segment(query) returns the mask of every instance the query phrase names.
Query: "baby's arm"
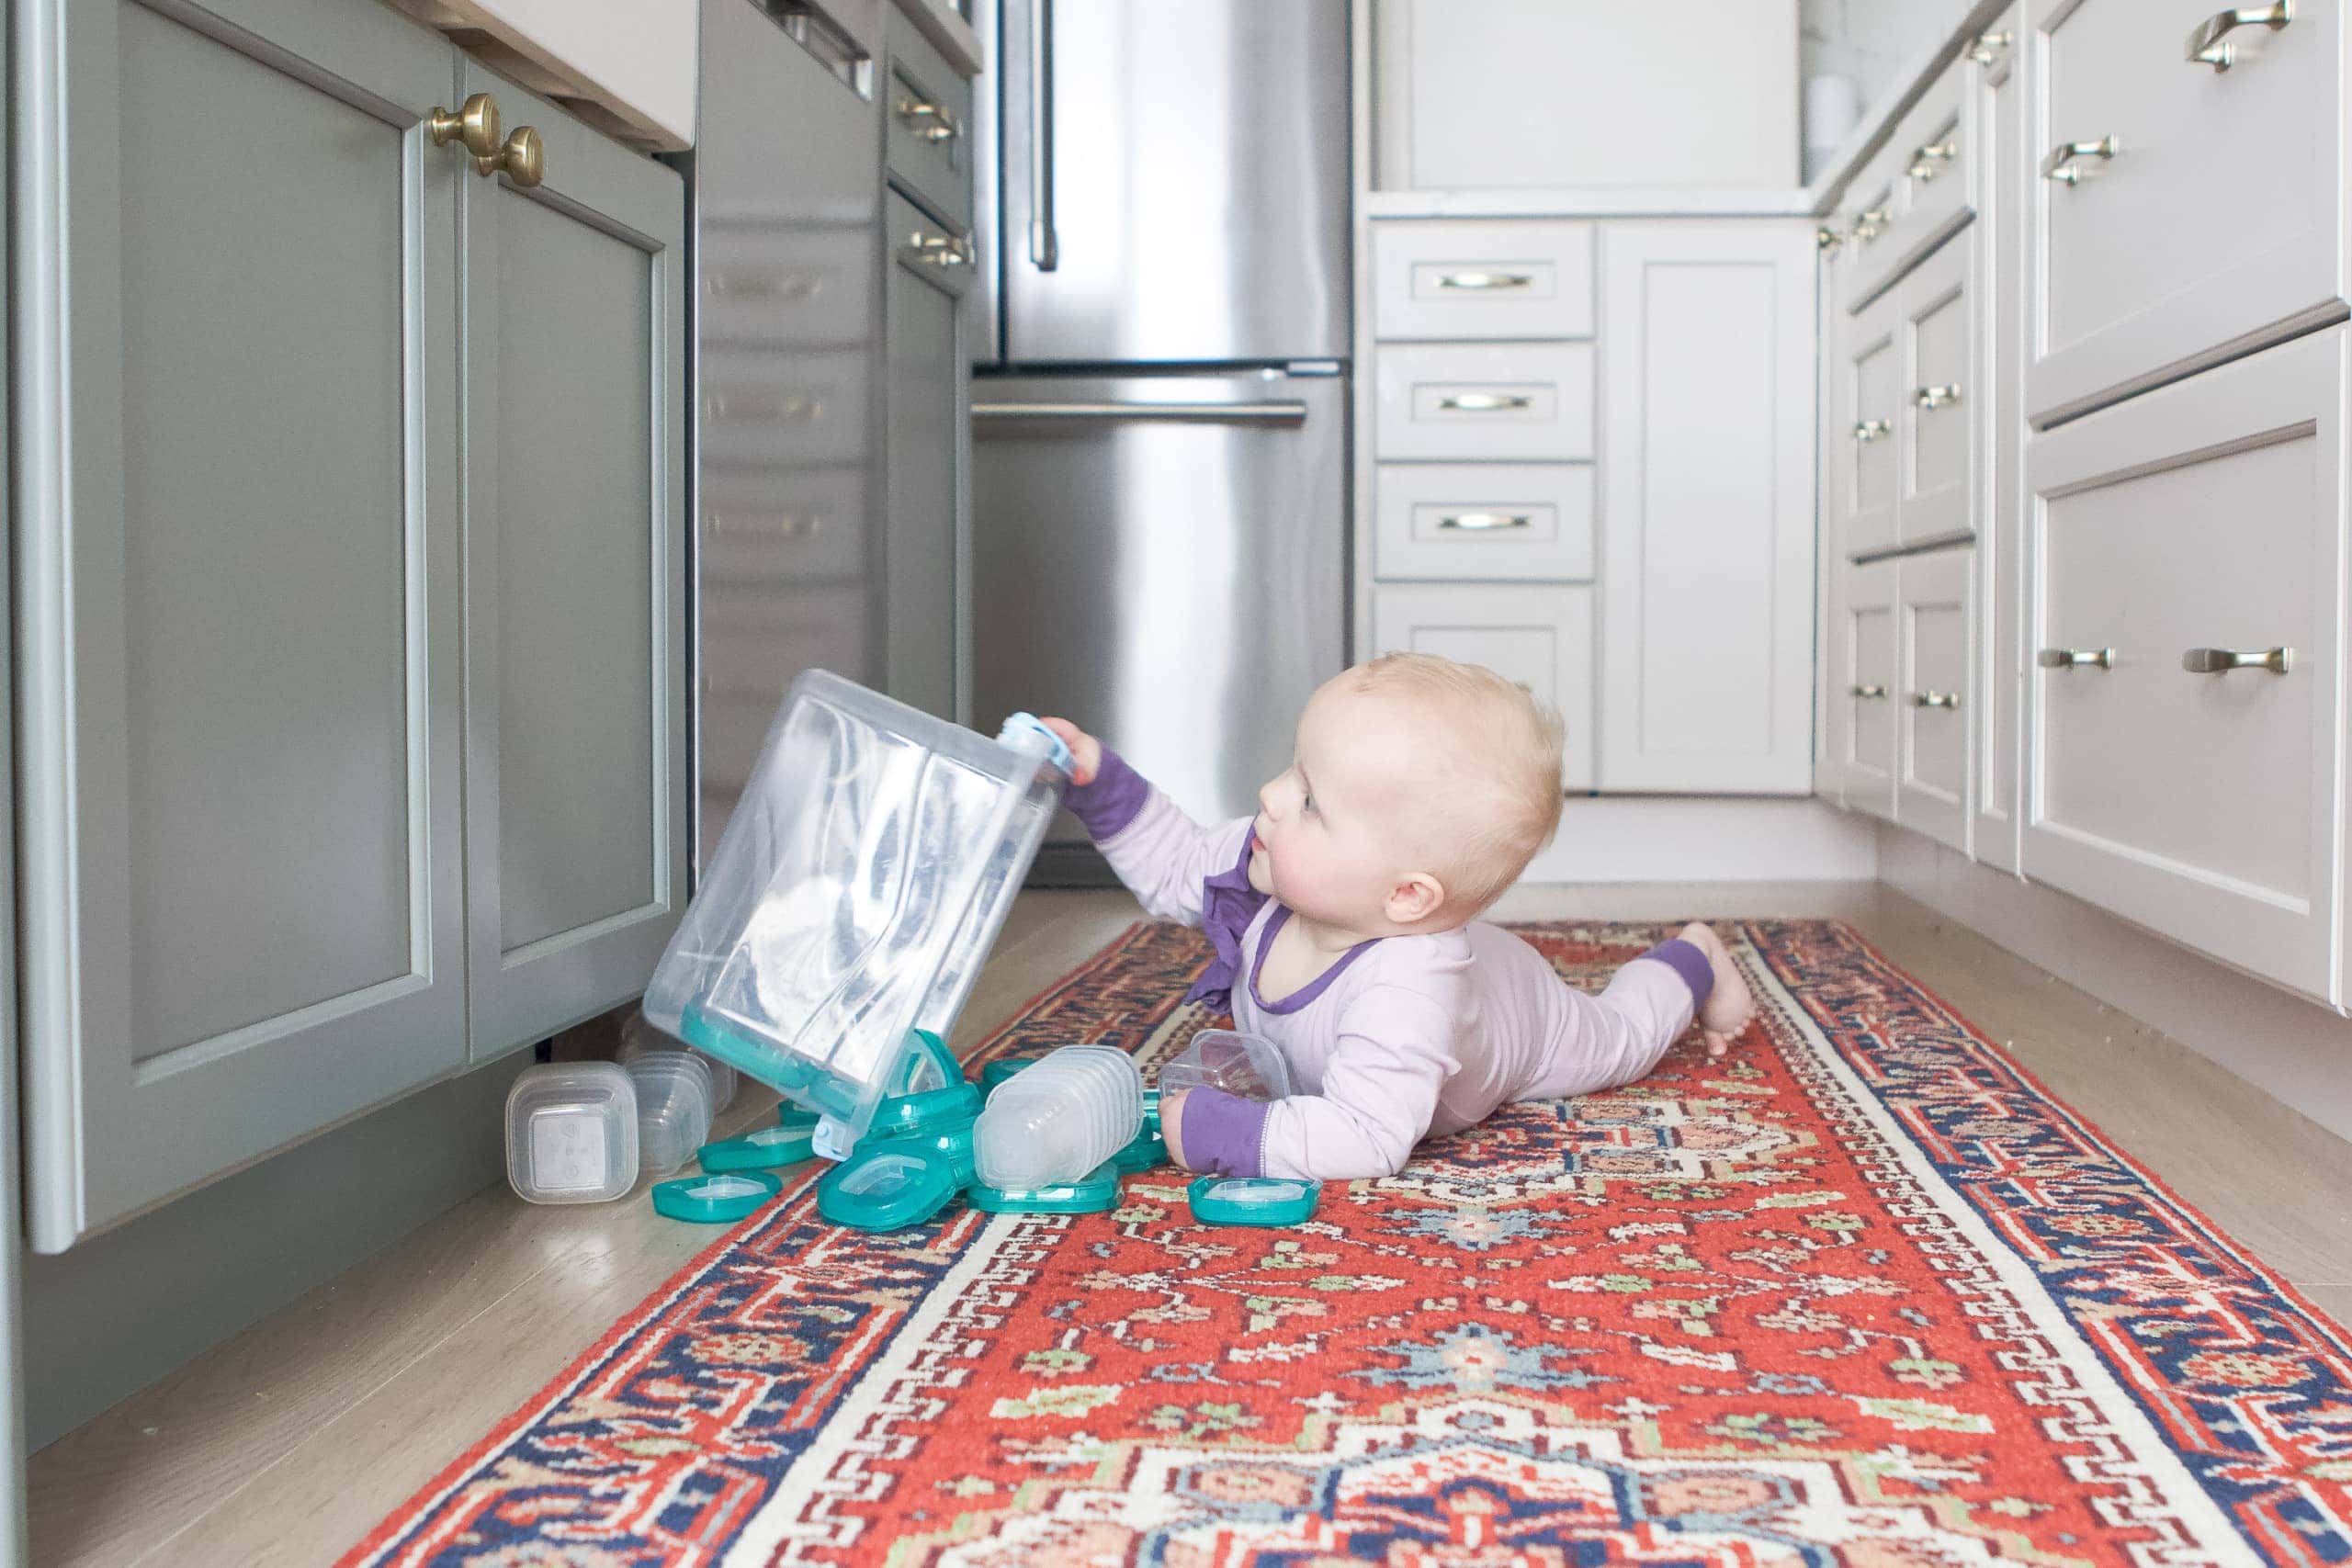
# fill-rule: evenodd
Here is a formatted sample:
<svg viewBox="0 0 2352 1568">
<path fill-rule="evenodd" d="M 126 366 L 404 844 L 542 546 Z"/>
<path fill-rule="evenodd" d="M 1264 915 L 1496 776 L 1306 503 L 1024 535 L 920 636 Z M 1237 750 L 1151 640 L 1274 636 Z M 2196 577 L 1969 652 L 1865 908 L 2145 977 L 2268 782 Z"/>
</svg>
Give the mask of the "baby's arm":
<svg viewBox="0 0 2352 1568">
<path fill-rule="evenodd" d="M 1294 1096 L 1270 1103 L 1250 1101 L 1213 1089 L 1196 1089 L 1161 1106 L 1161 1127 L 1171 1156 L 1183 1167 L 1226 1174 L 1338 1180 L 1394 1175 L 1432 1123 L 1442 1085 L 1457 1069 L 1453 1010 L 1419 990 L 1377 985 L 1352 998 L 1340 1021 L 1338 1044 L 1319 1094 Z"/>
<path fill-rule="evenodd" d="M 1083 825 L 1117 875 L 1153 917 L 1198 926 L 1202 919 L 1204 880 L 1236 867 L 1248 840 L 1252 819 L 1245 818 L 1202 828 L 1110 749 L 1061 719 L 1045 719 L 1071 746 L 1075 767 L 1066 804 Z"/>
</svg>

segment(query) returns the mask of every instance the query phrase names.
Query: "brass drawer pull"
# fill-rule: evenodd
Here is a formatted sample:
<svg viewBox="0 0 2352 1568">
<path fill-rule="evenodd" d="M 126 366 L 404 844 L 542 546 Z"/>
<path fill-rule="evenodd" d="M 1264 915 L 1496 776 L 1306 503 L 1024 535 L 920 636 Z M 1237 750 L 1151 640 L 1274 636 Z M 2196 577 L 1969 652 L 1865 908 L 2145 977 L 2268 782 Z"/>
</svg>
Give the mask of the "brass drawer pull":
<svg viewBox="0 0 2352 1568">
<path fill-rule="evenodd" d="M 2013 34 L 2005 30 L 1994 30 L 1981 34 L 1967 57 L 1979 66 L 1991 66 L 2009 50 L 2013 40 Z"/>
<path fill-rule="evenodd" d="M 1442 274 L 1436 280 L 1439 288 L 1465 291 L 1490 291 L 1525 288 L 1535 281 L 1532 274 L 1506 273 L 1473 270 Z"/>
<path fill-rule="evenodd" d="M 2294 656 L 2293 649 L 2286 647 L 2274 647 L 2267 649 L 2239 650 L 2212 648 L 2199 648 L 2187 650 L 2182 657 L 2182 669 L 2195 674 L 2216 674 L 2242 669 L 2259 669 L 2277 674 L 2284 674 L 2291 671 Z"/>
<path fill-rule="evenodd" d="M 2041 669 L 2061 671 L 2087 666 L 2104 670 L 2113 670 L 2116 651 L 2111 648 L 2090 649 L 2077 649 L 2052 648 L 2038 650 L 2035 662 Z"/>
<path fill-rule="evenodd" d="M 492 94 L 477 93 L 467 97 L 459 110 L 454 112 L 435 107 L 424 123 L 429 136 L 435 146 L 443 146 L 452 140 L 461 140 L 468 152 L 478 158 L 495 156 L 501 149 L 502 118 Z"/>
<path fill-rule="evenodd" d="M 1906 171 L 1906 177 L 1922 184 L 1931 183 L 1941 171 L 1942 165 L 1956 157 L 1958 150 L 1957 140 L 1948 140 L 1941 142 L 1924 145 L 1916 150 L 1913 162 Z"/>
<path fill-rule="evenodd" d="M 1849 695 L 1854 698 L 1867 700 L 1883 699 L 1888 694 L 1887 688 L 1883 684 L 1871 683 L 1853 684 L 1849 689 Z"/>
<path fill-rule="evenodd" d="M 1532 514 L 1488 512 L 1466 512 L 1441 516 L 1437 525 L 1441 530 L 1483 532 L 1495 532 L 1532 527 L 1534 520 Z"/>
<path fill-rule="evenodd" d="M 2236 7 L 2215 14 L 2191 31 L 2186 46 L 2186 61 L 2211 65 L 2217 73 L 2229 72 L 2234 62 L 2234 47 L 2226 36 L 2240 27 L 2262 26 L 2275 31 L 2285 28 L 2293 18 L 2291 0 L 2278 0 L 2271 5 L 2250 7 Z"/>
<path fill-rule="evenodd" d="M 897 115 L 919 139 L 935 143 L 956 140 L 962 132 L 962 128 L 945 106 L 912 97 L 901 98 L 896 106 Z"/>
<path fill-rule="evenodd" d="M 2078 161 L 2093 157 L 2105 161 L 2112 161 L 2120 152 L 2120 139 L 2111 134 L 2097 141 L 2074 141 L 2062 144 L 2044 157 L 2040 167 L 2042 177 L 2072 186 L 2079 183 L 2084 174 Z"/>
<path fill-rule="evenodd" d="M 1817 249 L 1823 253 L 1833 253 L 1843 245 L 1847 237 L 1832 226 L 1817 227 L 1815 237 Z"/>
<path fill-rule="evenodd" d="M 1891 422 L 1876 419 L 1868 419 L 1857 423 L 1852 429 L 1852 436 L 1858 444 L 1867 445 L 1883 438 L 1892 433 Z"/>
<path fill-rule="evenodd" d="M 1960 695 L 1956 693 L 1930 691 L 1915 692 L 1912 700 L 1915 707 L 1922 709 L 1935 709 L 1956 710 L 1960 705 Z"/>
<path fill-rule="evenodd" d="M 931 234 L 918 229 L 910 235 L 907 251 L 911 258 L 944 269 L 973 265 L 976 258 L 974 248 L 968 241 L 947 235 Z"/>
<path fill-rule="evenodd" d="M 1919 388 L 1915 393 L 1916 405 L 1923 410 L 1933 411 L 1958 402 L 1961 398 L 1961 389 L 1955 383 Z"/>
<path fill-rule="evenodd" d="M 1883 206 L 1866 209 L 1857 216 L 1851 233 L 1852 238 L 1865 244 L 1873 243 L 1884 231 L 1891 216 L 1891 210 Z"/>
<path fill-rule="evenodd" d="M 1532 406 L 1533 399 L 1529 395 L 1478 392 L 1446 395 L 1439 400 L 1438 407 L 1442 410 L 1466 412 L 1491 412 L 1526 410 Z"/>
</svg>

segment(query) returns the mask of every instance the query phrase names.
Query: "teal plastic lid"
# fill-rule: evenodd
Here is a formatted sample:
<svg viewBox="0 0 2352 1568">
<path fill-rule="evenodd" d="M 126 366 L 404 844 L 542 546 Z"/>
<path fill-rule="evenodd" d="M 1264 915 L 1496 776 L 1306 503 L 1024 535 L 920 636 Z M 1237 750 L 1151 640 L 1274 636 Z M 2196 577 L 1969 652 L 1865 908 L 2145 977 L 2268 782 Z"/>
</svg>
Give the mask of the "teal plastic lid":
<svg viewBox="0 0 2352 1568">
<path fill-rule="evenodd" d="M 924 1223 L 943 1210 L 970 1179 L 969 1160 L 959 1161 L 934 1140 L 904 1139 L 861 1143 L 851 1157 L 835 1167 L 820 1180 L 817 1193 L 820 1214 L 831 1223 L 865 1230 L 887 1231 Z"/>
<path fill-rule="evenodd" d="M 656 1212 L 673 1219 L 701 1223 L 729 1223 L 747 1217 L 781 1190 L 780 1179 L 763 1171 L 735 1171 L 714 1175 L 703 1175 L 665 1181 L 652 1187 L 650 1196 Z"/>
<path fill-rule="evenodd" d="M 1115 1162 L 1108 1162 L 1076 1182 L 1021 1190 L 998 1190 L 976 1183 L 965 1190 L 965 1200 L 975 1209 L 996 1213 L 1080 1213 L 1106 1212 L 1118 1202 L 1120 1169 Z"/>
<path fill-rule="evenodd" d="M 980 1085 L 983 1092 L 989 1091 L 1007 1079 L 1035 1064 L 1040 1058 L 1033 1056 L 1014 1056 L 996 1059 L 988 1063 L 982 1068 Z"/>
<path fill-rule="evenodd" d="M 1188 1185 L 1188 1201 L 1194 1219 L 1204 1224 L 1273 1227 L 1300 1224 L 1312 1216 L 1319 1201 L 1321 1182 L 1290 1179 L 1203 1176 Z"/>
<path fill-rule="evenodd" d="M 797 1132 L 814 1132 L 822 1119 L 819 1115 L 786 1101 L 778 1105 L 777 1125 Z"/>
<path fill-rule="evenodd" d="M 704 1170 L 714 1173 L 781 1168 L 813 1158 L 813 1120 L 806 1129 L 784 1125 L 757 1129 L 748 1134 L 702 1145 L 698 1153 Z"/>
</svg>

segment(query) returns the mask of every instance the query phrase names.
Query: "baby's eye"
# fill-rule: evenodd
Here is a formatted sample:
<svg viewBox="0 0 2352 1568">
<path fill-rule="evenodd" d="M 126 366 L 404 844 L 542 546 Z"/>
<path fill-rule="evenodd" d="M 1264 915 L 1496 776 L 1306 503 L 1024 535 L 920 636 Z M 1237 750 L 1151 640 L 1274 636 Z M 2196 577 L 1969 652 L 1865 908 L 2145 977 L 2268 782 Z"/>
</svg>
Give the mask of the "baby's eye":
<svg viewBox="0 0 2352 1568">
<path fill-rule="evenodd" d="M 1314 810 L 1314 801 L 1311 795 L 1306 795 L 1302 796 L 1302 809 L 1305 813 L 1312 814 Z"/>
</svg>

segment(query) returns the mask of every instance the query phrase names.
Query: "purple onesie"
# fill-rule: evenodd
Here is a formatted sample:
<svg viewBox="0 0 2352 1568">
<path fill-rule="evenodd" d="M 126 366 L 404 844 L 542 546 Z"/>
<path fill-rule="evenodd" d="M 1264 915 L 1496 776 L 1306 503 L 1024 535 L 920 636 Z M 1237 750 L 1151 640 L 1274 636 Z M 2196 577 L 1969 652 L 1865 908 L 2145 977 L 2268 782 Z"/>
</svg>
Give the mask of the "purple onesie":
<svg viewBox="0 0 2352 1568">
<path fill-rule="evenodd" d="M 1217 957 L 1185 998 L 1229 1004 L 1238 1029 L 1272 1039 L 1286 1055 L 1297 1093 L 1269 1105 L 1204 1089 L 1186 1096 L 1181 1138 L 1193 1167 L 1224 1174 L 1339 1179 L 1394 1175 L 1420 1139 L 1474 1126 L 1503 1103 L 1595 1092 L 1642 1077 L 1688 1026 L 1713 986 L 1707 957 L 1690 942 L 1670 941 L 1623 966 L 1599 996 L 1571 987 L 1530 944 L 1497 926 L 1476 921 L 1448 931 L 1369 940 L 1351 948 L 1309 984 L 1287 997 L 1266 998 L 1256 984 L 1268 945 L 1291 911 L 1247 881 L 1251 818 L 1203 829 L 1106 747 L 1094 782 L 1070 791 L 1068 802 L 1120 877 L 1153 916 L 1203 927 Z"/>
</svg>

